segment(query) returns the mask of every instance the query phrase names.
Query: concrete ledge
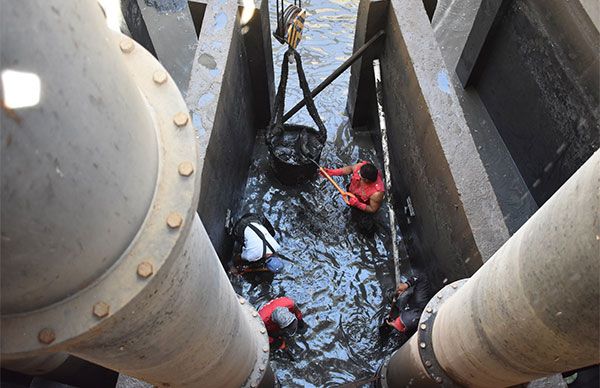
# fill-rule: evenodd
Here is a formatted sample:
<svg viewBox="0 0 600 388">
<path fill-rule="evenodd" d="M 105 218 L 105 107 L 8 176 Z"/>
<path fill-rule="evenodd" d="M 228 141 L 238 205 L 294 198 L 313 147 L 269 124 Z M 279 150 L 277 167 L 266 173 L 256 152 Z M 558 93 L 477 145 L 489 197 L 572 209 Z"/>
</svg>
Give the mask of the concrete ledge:
<svg viewBox="0 0 600 388">
<path fill-rule="evenodd" d="M 201 162 L 197 169 L 202 173 L 201 190 L 198 212 L 215 249 L 222 260 L 228 260 L 232 243 L 225 232 L 225 222 L 228 209 L 235 214 L 242 197 L 256 135 L 256 124 L 269 118 L 270 107 L 263 105 L 271 99 L 273 69 L 270 57 L 269 32 L 260 33 L 254 29 L 262 28 L 262 22 L 268 19 L 268 7 L 262 6 L 262 13 L 257 10 L 246 26 L 241 26 L 238 2 L 234 0 L 221 0 L 208 2 L 196 53 L 186 101 L 191 112 L 193 122 L 200 140 Z M 262 36 L 262 51 L 253 49 L 252 57 L 257 65 L 249 66 L 249 55 L 245 36 L 251 34 L 255 37 Z M 263 80 L 253 80 L 253 74 L 263 71 Z M 263 93 L 269 93 L 265 98 Z"/>
<path fill-rule="evenodd" d="M 381 37 L 378 42 L 371 47 L 364 53 L 362 58 L 358 59 L 351 67 L 351 71 L 347 105 L 347 110 L 352 120 L 353 127 L 360 127 L 366 125 L 375 119 L 377 110 L 375 96 L 372 60 L 378 56 L 381 51 L 385 37 Z M 390 2 L 386 0 L 361 0 L 359 4 L 353 50 L 354 53 L 381 29 L 385 26 L 387 18 L 387 10 Z"/>
<path fill-rule="evenodd" d="M 521 0 L 513 0 L 501 15 L 489 35 L 477 61 L 477 76 L 473 84 L 539 207 L 585 162 L 600 145 L 600 112 L 598 108 L 600 99 L 600 34 L 581 0 L 566 1 L 550 0 L 541 3 Z"/>
<path fill-rule="evenodd" d="M 440 286 L 444 277 L 451 280 L 470 275 L 503 244 L 509 235 L 503 216 L 472 137 L 422 4 L 409 0 L 394 0 L 389 10 L 385 48 L 381 57 L 385 107 L 389 130 L 394 186 L 407 188 L 398 199 L 410 195 L 416 212 L 414 222 L 410 224 L 410 234 L 414 242 L 413 247 L 420 247 L 416 255 L 431 271 L 435 282 Z"/>
<path fill-rule="evenodd" d="M 480 98 L 476 89 L 472 87 L 464 88 L 456 73 L 451 70 L 456 68 L 460 56 L 464 51 L 468 39 L 473 33 L 473 27 L 476 22 L 476 16 L 483 14 L 480 10 L 481 0 L 470 0 L 458 2 L 449 0 L 440 3 L 434 17 L 432 24 L 435 36 L 450 74 L 450 77 L 478 151 L 497 197 L 509 231 L 512 235 L 538 208 L 499 133 L 493 121 Z"/>
</svg>

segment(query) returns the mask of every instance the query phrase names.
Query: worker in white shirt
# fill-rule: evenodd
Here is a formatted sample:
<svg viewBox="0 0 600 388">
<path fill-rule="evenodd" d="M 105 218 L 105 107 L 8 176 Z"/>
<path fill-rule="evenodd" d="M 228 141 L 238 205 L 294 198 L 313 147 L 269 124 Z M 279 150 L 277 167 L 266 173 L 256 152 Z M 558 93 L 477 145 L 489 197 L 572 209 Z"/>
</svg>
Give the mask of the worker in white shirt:
<svg viewBox="0 0 600 388">
<path fill-rule="evenodd" d="M 266 272 L 279 273 L 283 268 L 283 262 L 276 252 L 281 248 L 273 236 L 275 232 L 269 221 L 263 216 L 253 213 L 247 213 L 239 219 L 233 229 L 233 233 L 237 240 L 242 246 L 240 260 L 236 260 L 237 273 L 242 274 L 252 272 Z"/>
</svg>

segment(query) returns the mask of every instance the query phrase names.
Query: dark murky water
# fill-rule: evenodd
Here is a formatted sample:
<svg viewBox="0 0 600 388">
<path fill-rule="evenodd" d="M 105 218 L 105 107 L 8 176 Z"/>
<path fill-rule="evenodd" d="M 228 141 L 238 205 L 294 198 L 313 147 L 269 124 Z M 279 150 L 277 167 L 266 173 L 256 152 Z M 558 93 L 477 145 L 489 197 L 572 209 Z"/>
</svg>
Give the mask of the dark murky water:
<svg viewBox="0 0 600 388">
<path fill-rule="evenodd" d="M 285 270 L 271 281 L 247 277 L 231 279 L 236 291 L 247 298 L 258 308 L 272 298 L 285 295 L 295 299 L 305 316 L 306 330 L 296 335 L 287 352 L 277 351 L 272 355 L 272 364 L 283 387 L 331 387 L 372 376 L 382 361 L 398 344 L 379 340 L 378 326 L 388 307 L 382 295 L 393 286 L 394 272 L 391 254 L 391 239 L 387 216 L 387 200 L 378 214 L 377 231 L 373 237 L 362 236 L 350 220 L 350 211 L 332 185 L 320 177 L 301 186 L 287 188 L 278 182 L 270 166 L 267 150 L 261 133 L 258 137 L 242 210 L 260 210 L 270 219 L 278 233 L 276 237 L 283 247 L 281 252 L 295 262 L 286 264 Z M 358 0 L 321 0 L 302 2 L 310 13 L 299 49 L 309 84 L 313 88 L 351 55 Z M 341 166 L 370 158 L 380 167 L 381 163 L 367 134 L 353 134 L 345 109 L 349 74 L 349 70 L 316 98 L 316 105 L 328 130 L 328 139 L 322 154 L 321 163 L 326 166 Z M 301 97 L 296 71 L 290 67 L 286 108 L 291 108 Z M 285 48 L 275 41 L 274 50 L 277 84 L 282 56 Z M 290 122 L 315 126 L 304 108 Z M 272 9 L 272 29 L 275 23 Z"/>
</svg>

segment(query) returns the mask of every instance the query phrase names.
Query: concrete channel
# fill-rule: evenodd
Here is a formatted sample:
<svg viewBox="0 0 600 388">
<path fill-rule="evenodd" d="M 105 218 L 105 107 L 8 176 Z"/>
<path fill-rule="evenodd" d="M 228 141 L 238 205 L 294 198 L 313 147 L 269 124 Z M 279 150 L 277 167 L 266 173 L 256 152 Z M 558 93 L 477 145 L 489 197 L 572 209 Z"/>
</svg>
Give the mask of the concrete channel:
<svg viewBox="0 0 600 388">
<path fill-rule="evenodd" d="M 104 0 L 101 8 L 46 0 L 2 7 L 1 68 L 3 73 L 2 146 L 2 184 L 1 337 L 2 385 L 19 387 L 80 386 L 146 386 L 275 387 L 277 375 L 284 386 L 300 386 L 288 372 L 280 376 L 269 365 L 282 365 L 278 354 L 270 355 L 261 321 L 255 315 L 266 286 L 240 285 L 225 274 L 234 247 L 225 225 L 249 207 L 249 188 L 258 187 L 256 166 L 269 167 L 260 160 L 262 130 L 269 124 L 276 89 L 272 35 L 273 9 L 268 0 L 240 3 L 236 0 L 182 1 L 124 0 L 116 3 L 118 32 L 110 31 L 103 24 L 114 8 Z M 383 28 L 385 35 L 350 68 L 346 106 L 348 125 L 343 130 L 373 147 L 359 156 L 370 155 L 382 166 L 383 152 L 372 62 L 379 59 L 389 159 L 389 174 L 394 202 L 388 204 L 400 224 L 373 246 L 390 244 L 389 234 L 396 233 L 403 259 L 426 272 L 436 291 L 475 274 L 547 202 L 557 209 L 567 209 L 554 194 L 600 149 L 600 7 L 595 1 L 471 0 L 357 0 L 354 52 Z M 35 71 L 50 88 L 35 107 L 13 108 L 8 105 L 5 70 Z M 530 373 L 502 364 L 496 380 L 514 383 L 600 363 L 599 353 L 588 347 L 584 358 L 568 351 L 555 368 L 545 353 L 543 372 Z M 576 345 L 577 330 L 597 341 L 600 322 L 587 312 L 576 325 L 557 325 L 564 350 Z M 597 264 L 579 268 L 573 257 L 555 257 L 572 261 L 573 276 L 564 276 L 560 287 L 577 289 L 569 297 L 584 300 L 597 296 L 600 285 L 591 279 L 585 290 L 573 287 L 584 270 L 600 276 Z M 379 261 L 376 247 L 367 255 L 384 279 L 373 294 L 378 301 L 392 281 L 391 255 Z M 379 364 L 388 369 L 392 348 L 383 348 L 360 366 L 371 376 Z M 315 379 L 325 387 L 349 382 L 366 376 L 339 371 L 340 380 Z M 596 234 L 581 255 L 598 252 L 598 216 L 590 218 Z M 399 382 L 412 371 L 392 361 L 389 375 Z M 468 359 L 445 351 L 440 364 L 463 365 Z M 414 362 L 418 341 L 411 339 L 412 347 L 395 355 Z M 323 154 L 325 163 L 345 162 L 332 147 Z M 453 365 L 448 373 L 457 384 L 471 383 Z M 444 328 L 433 333 L 433 349 L 443 348 Z M 416 367 L 428 387 L 437 380 L 421 365 Z M 301 367 L 317 375 L 325 370 L 307 360 Z M 26 44 L 32 30 L 45 38 Z M 483 329 L 473 319 L 469 327 L 480 335 Z M 380 370 L 378 386 L 388 386 Z M 591 179 L 581 187 L 599 188 Z M 274 207 L 274 213 L 286 218 L 283 209 Z M 308 208 L 301 197 L 295 207 Z M 351 327 L 349 337 L 364 330 Z M 513 316 L 508 305 L 501 312 Z M 349 259 L 348 266 L 364 265 Z"/>
</svg>

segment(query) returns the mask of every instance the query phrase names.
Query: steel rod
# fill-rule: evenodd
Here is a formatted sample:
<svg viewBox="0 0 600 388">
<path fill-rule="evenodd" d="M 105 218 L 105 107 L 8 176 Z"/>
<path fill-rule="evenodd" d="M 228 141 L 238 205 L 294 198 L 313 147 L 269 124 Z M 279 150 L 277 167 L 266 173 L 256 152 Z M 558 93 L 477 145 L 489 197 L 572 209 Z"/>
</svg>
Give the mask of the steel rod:
<svg viewBox="0 0 600 388">
<path fill-rule="evenodd" d="M 385 187 L 390 204 L 394 204 L 391 177 L 390 158 L 388 133 L 385 118 L 385 114 L 383 104 L 382 78 L 379 59 L 373 60 L 373 66 L 378 114 L 381 137 L 382 152 L 384 157 Z M 390 221 L 390 227 L 392 231 L 392 249 L 395 273 L 395 284 L 399 285 L 402 271 L 407 269 L 401 268 L 400 255 L 400 250 L 398 236 L 396 232 L 397 228 L 396 216 L 394 206 L 388 206 L 388 217 Z"/>
<path fill-rule="evenodd" d="M 311 97 L 314 98 L 324 89 L 348 68 L 358 59 L 361 58 L 365 51 L 383 35 L 385 34 L 384 30 L 379 30 L 376 34 L 335 70 L 311 92 Z M 284 123 L 307 104 L 304 99 L 303 99 L 284 115 L 283 120 Z"/>
</svg>

